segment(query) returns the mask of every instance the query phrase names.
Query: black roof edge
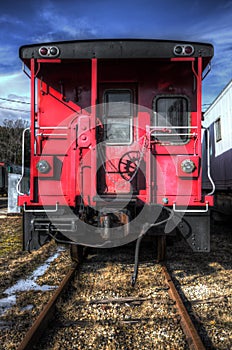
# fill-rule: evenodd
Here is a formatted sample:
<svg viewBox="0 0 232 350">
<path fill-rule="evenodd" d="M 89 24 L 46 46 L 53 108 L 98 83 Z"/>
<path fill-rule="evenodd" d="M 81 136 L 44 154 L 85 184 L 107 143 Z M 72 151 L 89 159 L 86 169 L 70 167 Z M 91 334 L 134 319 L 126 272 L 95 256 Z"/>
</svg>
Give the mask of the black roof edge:
<svg viewBox="0 0 232 350">
<path fill-rule="evenodd" d="M 87 42 L 85 43 L 96 42 L 121 42 L 125 41 L 132 42 L 159 42 L 187 44 L 191 44 L 210 45 L 213 49 L 213 45 L 211 43 L 207 42 L 196 41 L 172 39 L 171 40 L 167 39 L 163 39 L 133 38 L 112 38 L 103 39 L 105 38 L 102 38 L 98 39 L 89 39 L 71 40 L 51 41 L 47 41 L 43 42 L 33 43 L 20 46 L 19 51 L 23 48 L 28 48 L 28 47 L 52 45 L 74 43 L 82 43 Z"/>
<path fill-rule="evenodd" d="M 111 58 L 136 57 L 156 57 L 155 48 L 148 44 L 153 44 L 158 47 L 159 44 L 167 44 L 162 46 L 163 50 L 159 57 L 162 57 L 163 52 L 165 57 L 174 57 L 172 45 L 190 45 L 197 46 L 202 53 L 202 56 L 207 57 L 212 57 L 214 52 L 213 46 L 211 43 L 179 40 L 155 39 L 118 38 L 116 39 L 91 39 L 81 40 L 59 41 L 54 41 L 24 45 L 19 48 L 19 55 L 21 59 L 28 59 L 33 57 L 40 58 L 38 51 L 41 46 L 64 46 L 69 47 L 69 53 L 66 54 L 61 52 L 60 58 L 70 58 L 71 52 L 70 45 L 79 45 L 80 51 L 76 52 L 75 58 L 87 58 L 94 57 L 95 53 L 97 58 Z M 109 42 L 116 45 L 119 44 L 123 47 L 124 51 L 123 53 L 119 53 L 118 47 L 111 48 L 108 46 Z M 132 42 L 135 44 L 135 50 L 133 50 Z M 93 46 L 97 49 L 94 54 Z M 147 49 L 149 52 L 147 56 L 144 54 L 147 53 Z M 196 57 L 197 53 L 192 55 Z M 86 50 L 86 46 L 88 46 L 88 50 Z M 126 44 L 129 44 L 127 48 Z"/>
</svg>

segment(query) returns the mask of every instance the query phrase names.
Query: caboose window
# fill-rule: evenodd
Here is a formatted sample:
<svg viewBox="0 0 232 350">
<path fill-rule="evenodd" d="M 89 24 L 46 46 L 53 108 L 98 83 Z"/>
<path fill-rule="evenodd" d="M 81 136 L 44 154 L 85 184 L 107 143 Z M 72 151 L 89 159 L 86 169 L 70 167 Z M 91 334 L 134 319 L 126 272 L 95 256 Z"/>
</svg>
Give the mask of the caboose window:
<svg viewBox="0 0 232 350">
<path fill-rule="evenodd" d="M 177 143 L 180 142 L 185 142 L 188 140 L 189 112 L 189 103 L 187 98 L 182 96 L 160 96 L 155 99 L 153 103 L 153 107 L 154 115 L 152 123 L 156 126 L 161 128 L 160 129 L 162 133 L 162 127 L 166 128 L 164 137 L 159 134 L 159 138 L 167 140 Z M 169 133 L 167 137 L 167 132 Z"/>
<path fill-rule="evenodd" d="M 105 126 L 105 138 L 107 143 L 116 145 L 129 144 L 132 142 L 132 117 L 133 113 L 132 97 L 132 91 L 130 90 L 114 89 L 116 90 L 106 90 L 104 96 L 104 108 L 105 116 L 104 120 Z"/>
<path fill-rule="evenodd" d="M 106 140 L 108 144 L 127 144 L 131 143 L 132 139 L 131 140 L 132 132 L 132 127 L 131 129 L 132 123 L 132 119 L 130 118 L 120 118 L 116 117 L 118 118 L 107 118 L 106 133 Z"/>
<path fill-rule="evenodd" d="M 117 90 L 108 90 L 106 91 L 104 96 L 105 110 L 105 114 L 108 116 L 113 117 L 126 116 L 128 117 L 132 115 L 131 107 L 132 97 L 132 91 L 128 90 L 119 90 L 115 89 Z"/>
</svg>

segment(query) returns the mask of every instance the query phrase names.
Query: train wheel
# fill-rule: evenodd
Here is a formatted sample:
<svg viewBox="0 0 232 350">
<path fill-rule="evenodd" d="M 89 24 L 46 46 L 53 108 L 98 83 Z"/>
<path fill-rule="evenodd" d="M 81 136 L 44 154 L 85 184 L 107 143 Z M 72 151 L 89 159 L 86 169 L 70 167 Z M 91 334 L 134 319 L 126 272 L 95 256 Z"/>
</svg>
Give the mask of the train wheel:
<svg viewBox="0 0 232 350">
<path fill-rule="evenodd" d="M 157 239 L 157 261 L 160 262 L 165 260 L 166 256 L 166 236 L 158 236 Z"/>
<path fill-rule="evenodd" d="M 72 260 L 73 261 L 77 263 L 78 263 L 82 262 L 83 258 L 83 246 L 82 246 L 75 244 L 71 244 L 70 247 L 70 256 Z"/>
</svg>

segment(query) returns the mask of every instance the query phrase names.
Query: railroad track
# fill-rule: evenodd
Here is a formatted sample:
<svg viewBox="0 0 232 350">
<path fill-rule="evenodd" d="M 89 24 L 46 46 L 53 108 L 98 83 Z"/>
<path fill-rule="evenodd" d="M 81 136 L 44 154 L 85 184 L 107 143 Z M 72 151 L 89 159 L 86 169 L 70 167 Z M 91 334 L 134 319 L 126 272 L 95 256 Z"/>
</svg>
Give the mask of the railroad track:
<svg viewBox="0 0 232 350">
<path fill-rule="evenodd" d="M 37 343 L 40 337 L 49 325 L 49 321 L 53 318 L 55 309 L 55 305 L 58 299 L 64 292 L 68 286 L 74 275 L 75 271 L 77 267 L 77 264 L 74 264 L 74 266 L 70 268 L 66 275 L 63 279 L 60 285 L 45 307 L 39 315 L 26 334 L 23 340 L 19 346 L 17 350 L 22 350 L 24 349 L 31 350 L 33 346 Z"/>
<path fill-rule="evenodd" d="M 128 253 L 124 246 L 110 251 L 93 251 L 78 269 L 79 273 L 75 274 L 76 265 L 71 268 L 56 292 L 25 336 L 25 337 L 17 350 L 57 348 L 57 344 L 63 348 L 94 349 L 181 349 L 205 349 L 203 344 L 179 295 L 165 265 L 152 263 L 149 256 L 144 257 L 139 267 L 139 276 L 136 286 L 132 287 L 130 282 L 133 269 L 133 256 Z M 56 317 L 50 328 L 48 323 L 51 317 Z M 44 337 L 40 336 L 46 330 Z M 38 340 L 40 344 L 35 345 Z M 63 293 L 66 288 L 66 295 Z"/>
</svg>

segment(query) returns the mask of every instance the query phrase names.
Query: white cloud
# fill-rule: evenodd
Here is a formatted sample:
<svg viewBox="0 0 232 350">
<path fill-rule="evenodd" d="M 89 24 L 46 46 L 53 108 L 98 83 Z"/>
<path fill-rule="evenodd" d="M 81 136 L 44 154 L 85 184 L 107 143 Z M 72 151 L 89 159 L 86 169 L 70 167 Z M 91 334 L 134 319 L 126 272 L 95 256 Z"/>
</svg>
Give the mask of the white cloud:
<svg viewBox="0 0 232 350">
<path fill-rule="evenodd" d="M 29 79 L 21 72 L 15 72 L 11 74 L 1 74 L 0 77 L 0 124 L 5 119 L 13 119 L 24 118 L 28 119 L 29 113 L 30 105 L 14 101 L 30 102 L 29 97 Z"/>
<path fill-rule="evenodd" d="M 0 97 L 6 97 L 10 95 L 10 94 L 14 94 L 18 96 L 24 96 L 29 98 L 29 80 L 22 71 L 18 71 L 10 74 L 1 74 L 0 77 Z"/>
<path fill-rule="evenodd" d="M 89 37 L 95 37 L 98 35 L 98 31 L 99 27 L 96 25 L 85 16 L 78 15 L 78 13 L 72 13 L 68 16 L 63 12 L 54 4 L 50 1 L 48 1 L 40 12 L 39 14 L 40 22 L 46 30 L 37 35 L 32 38 L 35 42 L 42 42 L 60 40 L 68 40 L 81 38 L 83 39 Z M 59 27 L 57 29 L 57 23 L 59 23 Z"/>
</svg>

